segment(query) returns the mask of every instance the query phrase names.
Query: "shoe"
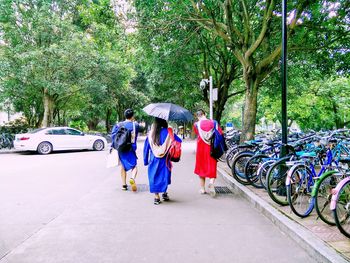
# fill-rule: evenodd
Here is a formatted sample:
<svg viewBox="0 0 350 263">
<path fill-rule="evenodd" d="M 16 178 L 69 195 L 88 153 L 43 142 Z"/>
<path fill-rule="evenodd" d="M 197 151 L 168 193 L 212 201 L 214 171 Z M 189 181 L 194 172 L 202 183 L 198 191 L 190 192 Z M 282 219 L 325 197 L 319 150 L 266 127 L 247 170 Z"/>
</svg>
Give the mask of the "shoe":
<svg viewBox="0 0 350 263">
<path fill-rule="evenodd" d="M 132 191 L 135 192 L 137 191 L 137 186 L 134 179 L 132 178 L 130 178 L 129 182 L 131 186 Z"/>
<path fill-rule="evenodd" d="M 204 190 L 206 189 L 200 189 L 199 193 L 202 194 L 206 194 L 208 193 Z"/>
<path fill-rule="evenodd" d="M 128 186 L 127 185 L 123 185 L 122 188 L 123 191 L 127 191 L 128 190 Z"/>
<path fill-rule="evenodd" d="M 168 193 L 163 193 L 162 196 L 163 201 L 170 201 L 170 199 L 168 195 Z"/>
<path fill-rule="evenodd" d="M 216 195 L 215 188 L 213 183 L 210 183 L 208 187 L 209 191 L 209 195 L 212 197 L 215 197 Z"/>
<path fill-rule="evenodd" d="M 161 202 L 159 198 L 155 198 L 154 201 L 154 205 L 159 205 Z"/>
</svg>

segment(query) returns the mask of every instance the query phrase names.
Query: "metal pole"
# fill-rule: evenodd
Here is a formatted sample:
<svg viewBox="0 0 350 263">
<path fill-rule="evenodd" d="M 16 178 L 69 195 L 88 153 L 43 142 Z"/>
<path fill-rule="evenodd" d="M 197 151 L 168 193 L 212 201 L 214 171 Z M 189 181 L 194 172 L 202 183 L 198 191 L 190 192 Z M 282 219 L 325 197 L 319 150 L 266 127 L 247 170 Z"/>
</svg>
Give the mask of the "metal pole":
<svg viewBox="0 0 350 263">
<path fill-rule="evenodd" d="M 210 93 L 209 96 L 210 106 L 209 104 L 210 108 L 210 118 L 212 121 L 213 117 L 213 85 L 212 76 L 210 76 L 209 79 L 209 90 L 210 88 L 209 93 Z"/>
<path fill-rule="evenodd" d="M 183 139 L 185 139 L 186 127 L 186 125 L 184 121 L 183 123 Z"/>
<path fill-rule="evenodd" d="M 288 141 L 287 134 L 287 26 L 286 22 L 287 14 L 287 0 L 282 0 L 282 54 L 281 61 L 282 59 L 281 67 L 282 95 L 282 145 L 283 143 L 281 155 L 283 156 L 287 154 L 287 149 L 286 145 Z"/>
</svg>

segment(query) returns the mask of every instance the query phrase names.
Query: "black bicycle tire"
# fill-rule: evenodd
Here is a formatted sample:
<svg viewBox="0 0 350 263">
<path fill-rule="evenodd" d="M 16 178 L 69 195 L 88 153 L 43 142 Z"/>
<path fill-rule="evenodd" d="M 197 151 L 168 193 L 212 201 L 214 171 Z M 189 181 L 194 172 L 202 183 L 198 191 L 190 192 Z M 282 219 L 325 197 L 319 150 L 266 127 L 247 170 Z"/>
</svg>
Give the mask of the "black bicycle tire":
<svg viewBox="0 0 350 263">
<path fill-rule="evenodd" d="M 333 213 L 335 220 L 336 224 L 341 233 L 347 237 L 350 238 L 350 228 L 348 233 L 343 227 L 343 225 L 340 221 L 337 213 L 338 200 L 337 199 L 337 204 L 335 210 L 334 208 Z M 341 193 L 342 189 L 344 189 L 344 187 L 350 185 L 350 181 L 349 181 L 343 185 L 339 190 L 339 193 Z M 338 196 L 339 197 L 340 194 Z"/>
<path fill-rule="evenodd" d="M 279 200 L 275 195 L 270 183 L 271 182 L 273 178 L 272 175 L 272 171 L 279 165 L 285 165 L 285 164 L 288 159 L 286 158 L 282 158 L 273 164 L 269 169 L 267 173 L 267 191 L 271 199 L 276 203 L 280 205 L 284 206 L 288 205 L 287 197 L 287 193 L 285 199 L 287 200 L 283 201 Z M 284 177 L 283 175 L 280 179 L 279 177 L 279 187 L 286 187 L 285 185 L 285 181 L 287 173 L 287 170 Z"/>
<path fill-rule="evenodd" d="M 300 212 L 299 209 L 296 208 L 295 203 L 294 205 L 295 200 L 292 200 L 292 194 L 291 196 L 292 188 L 292 183 L 291 183 L 287 186 L 286 191 L 287 189 L 287 197 L 289 205 L 294 214 L 301 218 L 304 218 L 310 215 L 313 210 L 313 204 L 312 202 L 310 203 L 309 201 L 307 208 L 304 212 Z M 293 174 L 297 172 L 297 169 L 301 168 L 305 168 L 307 170 L 308 174 L 308 176 L 313 176 L 311 171 L 309 167 L 308 167 L 304 164 L 299 164 L 294 166 L 293 166 L 289 172 L 290 173 L 291 173 L 293 177 Z M 310 199 L 311 197 L 311 191 L 310 193 Z"/>
<path fill-rule="evenodd" d="M 269 160 L 265 162 L 264 162 L 261 167 L 258 175 L 260 180 L 261 184 L 265 190 L 267 190 L 266 175 L 269 169 L 277 160 Z M 263 172 L 266 171 L 265 173 Z M 265 169 L 262 169 L 263 168 Z"/>
<path fill-rule="evenodd" d="M 226 162 L 230 169 L 232 168 L 232 164 L 234 156 L 235 156 L 238 151 L 238 148 L 230 148 L 226 151 L 225 155 L 226 159 Z"/>
<path fill-rule="evenodd" d="M 240 159 L 246 157 L 250 157 L 254 155 L 254 153 L 252 152 L 240 152 L 234 159 L 232 164 L 231 171 L 232 175 L 235 179 L 236 180 L 240 183 L 244 185 L 249 185 L 246 178 L 245 179 L 244 170 L 240 172 L 243 176 L 238 175 L 237 172 L 238 168 L 237 170 L 236 165 Z M 244 168 L 244 165 L 243 166 Z"/>
<path fill-rule="evenodd" d="M 247 161 L 247 162 L 244 169 L 244 172 L 246 176 L 248 183 L 255 187 L 256 188 L 264 188 L 259 177 L 258 170 L 259 167 L 251 167 L 252 162 L 256 159 L 268 158 L 268 156 L 264 154 L 258 154 L 253 156 Z M 254 179 L 249 176 L 249 174 L 253 169 L 255 173 L 255 177 Z"/>
<path fill-rule="evenodd" d="M 320 179 L 320 181 L 317 186 L 315 190 L 315 207 L 318 217 L 324 222 L 329 225 L 335 226 L 336 224 L 334 217 L 330 209 L 330 206 L 332 194 L 330 193 L 328 197 L 328 203 L 326 208 L 324 205 L 323 210 L 328 211 L 330 211 L 330 217 L 334 220 L 332 221 L 331 221 L 325 218 L 325 217 L 322 213 L 319 207 L 319 204 L 318 197 L 321 184 L 327 179 L 332 176 L 337 176 L 334 174 L 330 174 Z"/>
</svg>

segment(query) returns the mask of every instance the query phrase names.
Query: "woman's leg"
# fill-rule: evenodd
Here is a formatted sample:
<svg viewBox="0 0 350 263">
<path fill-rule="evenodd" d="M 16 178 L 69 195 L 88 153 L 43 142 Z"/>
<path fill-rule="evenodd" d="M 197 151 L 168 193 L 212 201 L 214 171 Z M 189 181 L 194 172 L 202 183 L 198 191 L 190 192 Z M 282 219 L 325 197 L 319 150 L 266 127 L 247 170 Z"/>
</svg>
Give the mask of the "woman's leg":
<svg viewBox="0 0 350 263">
<path fill-rule="evenodd" d="M 163 202 L 164 201 L 170 201 L 170 200 L 169 196 L 167 192 L 167 187 L 162 195 Z"/>
<path fill-rule="evenodd" d="M 210 178 L 209 186 L 208 187 L 210 196 L 215 197 L 216 194 L 214 185 L 215 179 L 216 178 Z"/>
<path fill-rule="evenodd" d="M 131 174 L 132 173 L 130 180 L 129 181 L 129 182 L 131 186 L 132 191 L 136 192 L 137 190 L 137 188 L 135 180 L 136 177 L 138 172 L 137 166 L 135 166 L 132 170 Z"/>
<path fill-rule="evenodd" d="M 154 203 L 155 205 L 159 205 L 161 203 L 159 193 L 155 193 Z"/>
<path fill-rule="evenodd" d="M 122 164 L 121 165 L 121 172 L 122 186 L 122 190 L 127 190 L 126 177 L 126 172 Z"/>
<path fill-rule="evenodd" d="M 201 194 L 205 194 L 206 193 L 205 188 L 205 177 L 199 177 L 200 179 L 200 192 Z"/>
<path fill-rule="evenodd" d="M 134 179 L 135 180 L 137 176 L 138 173 L 138 169 L 136 165 L 132 170 L 132 179 Z"/>
</svg>

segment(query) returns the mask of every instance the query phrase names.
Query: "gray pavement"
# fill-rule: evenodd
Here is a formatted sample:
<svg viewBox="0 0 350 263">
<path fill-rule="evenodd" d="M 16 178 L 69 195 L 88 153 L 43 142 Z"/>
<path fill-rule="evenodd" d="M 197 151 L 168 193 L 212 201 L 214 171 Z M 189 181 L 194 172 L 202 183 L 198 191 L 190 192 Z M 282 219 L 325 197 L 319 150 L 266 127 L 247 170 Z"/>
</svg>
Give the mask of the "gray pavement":
<svg viewBox="0 0 350 263">
<path fill-rule="evenodd" d="M 174 165 L 173 180 L 169 190 L 172 201 L 158 206 L 153 205 L 153 197 L 147 190 L 134 193 L 121 191 L 118 168 L 105 169 L 105 165 L 107 152 L 89 152 L 59 153 L 46 156 L 16 153 L 0 155 L 0 263 L 6 263 L 97 262 L 213 262 L 316 262 L 297 243 L 288 237 L 239 195 L 219 195 L 215 198 L 198 194 L 198 178 L 193 174 L 195 143 L 186 141 L 183 145 L 183 156 L 180 163 Z M 142 164 L 142 145 L 139 144 L 140 169 L 137 183 L 144 190 L 147 184 L 147 170 Z M 217 185 L 224 186 L 224 180 L 218 180 Z"/>
</svg>

